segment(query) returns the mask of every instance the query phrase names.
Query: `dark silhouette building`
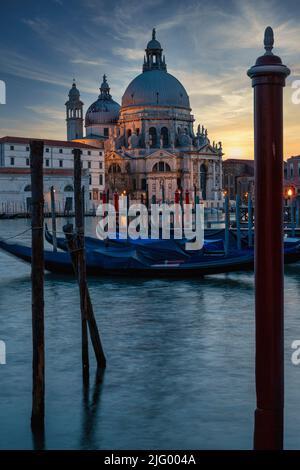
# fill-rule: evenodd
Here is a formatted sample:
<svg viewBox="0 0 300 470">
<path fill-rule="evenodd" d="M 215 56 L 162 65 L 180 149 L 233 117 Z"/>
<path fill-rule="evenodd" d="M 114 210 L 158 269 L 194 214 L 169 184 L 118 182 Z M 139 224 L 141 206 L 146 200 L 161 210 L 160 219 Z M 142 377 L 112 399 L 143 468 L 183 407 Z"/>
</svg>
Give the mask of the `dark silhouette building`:
<svg viewBox="0 0 300 470">
<path fill-rule="evenodd" d="M 224 191 L 228 194 L 230 199 L 235 199 L 237 194 L 241 197 L 241 199 L 246 201 L 249 193 L 253 199 L 254 193 L 254 160 L 246 159 L 238 159 L 232 158 L 223 161 L 223 187 Z"/>
</svg>

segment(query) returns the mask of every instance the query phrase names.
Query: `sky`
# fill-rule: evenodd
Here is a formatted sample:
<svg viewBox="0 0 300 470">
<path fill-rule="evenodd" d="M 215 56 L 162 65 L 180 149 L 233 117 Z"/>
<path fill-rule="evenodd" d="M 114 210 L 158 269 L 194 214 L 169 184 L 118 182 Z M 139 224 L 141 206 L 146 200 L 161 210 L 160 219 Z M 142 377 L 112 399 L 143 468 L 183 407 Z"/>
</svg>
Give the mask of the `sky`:
<svg viewBox="0 0 300 470">
<path fill-rule="evenodd" d="M 144 51 L 154 26 L 157 31 L 157 37 L 164 49 L 168 71 L 181 81 L 189 94 L 196 127 L 199 123 L 207 128 L 211 141 L 222 141 L 225 158 L 253 158 L 253 92 L 247 70 L 263 52 L 263 37 L 265 26 L 272 25 L 275 35 L 275 52 L 291 70 L 284 93 L 285 142 L 284 147 L 284 158 L 300 154 L 300 105 L 292 102 L 293 82 L 300 79 L 300 0 L 263 0 L 259 1 L 233 0 L 60 0 L 37 1 L 28 0 L 10 0 L 1 4 L 0 57 L 0 79 L 6 83 L 6 104 L 0 104 L 0 136 L 9 135 L 66 140 L 65 103 L 74 77 L 80 91 L 85 111 L 91 103 L 97 99 L 103 74 L 107 75 L 113 97 L 119 104 L 127 86 L 133 78 L 141 72 Z"/>
</svg>

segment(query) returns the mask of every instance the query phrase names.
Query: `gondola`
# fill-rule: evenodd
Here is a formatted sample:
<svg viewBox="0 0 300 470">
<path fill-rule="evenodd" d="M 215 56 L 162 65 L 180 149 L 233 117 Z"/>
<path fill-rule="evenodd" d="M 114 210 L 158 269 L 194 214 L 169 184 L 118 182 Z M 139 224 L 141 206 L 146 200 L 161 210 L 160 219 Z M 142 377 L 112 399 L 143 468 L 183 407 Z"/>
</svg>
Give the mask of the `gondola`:
<svg viewBox="0 0 300 470">
<path fill-rule="evenodd" d="M 203 250 L 196 252 L 186 252 L 178 250 L 171 255 L 171 250 L 166 250 L 167 257 L 153 249 L 131 245 L 125 247 L 107 246 L 104 243 L 86 251 L 87 274 L 91 275 L 102 276 L 102 275 L 141 276 L 159 277 L 164 276 L 187 277 L 187 276 L 198 277 L 213 274 L 252 270 L 254 265 L 254 254 L 253 249 L 231 250 L 226 256 L 224 252 L 218 254 Z M 56 252 L 44 250 L 44 270 L 59 274 L 69 274 L 73 272 L 69 253 L 65 251 Z M 26 262 L 31 264 L 31 248 L 20 244 L 10 244 L 0 239 L 0 248 L 6 252 Z M 284 245 L 284 259 L 286 264 L 300 261 L 300 239 L 287 239 Z"/>
</svg>

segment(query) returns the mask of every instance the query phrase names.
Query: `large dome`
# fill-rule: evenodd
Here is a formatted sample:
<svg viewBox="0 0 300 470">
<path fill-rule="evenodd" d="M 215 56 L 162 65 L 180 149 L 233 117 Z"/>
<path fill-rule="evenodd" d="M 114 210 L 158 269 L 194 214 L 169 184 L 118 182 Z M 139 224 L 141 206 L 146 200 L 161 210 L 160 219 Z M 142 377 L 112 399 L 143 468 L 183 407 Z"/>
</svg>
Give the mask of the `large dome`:
<svg viewBox="0 0 300 470">
<path fill-rule="evenodd" d="M 122 107 L 133 106 L 142 106 L 155 105 L 175 107 L 180 107 L 190 109 L 190 104 L 188 94 L 183 86 L 175 77 L 164 70 L 155 70 L 148 70 L 137 76 L 128 86 L 122 98 Z"/>
<path fill-rule="evenodd" d="M 104 75 L 102 84 L 100 90 L 101 92 L 98 98 L 88 109 L 86 113 L 85 120 L 85 126 L 98 125 L 105 124 L 116 123 L 119 117 L 120 105 L 111 98 L 109 85 L 106 80 L 106 76 Z"/>
</svg>

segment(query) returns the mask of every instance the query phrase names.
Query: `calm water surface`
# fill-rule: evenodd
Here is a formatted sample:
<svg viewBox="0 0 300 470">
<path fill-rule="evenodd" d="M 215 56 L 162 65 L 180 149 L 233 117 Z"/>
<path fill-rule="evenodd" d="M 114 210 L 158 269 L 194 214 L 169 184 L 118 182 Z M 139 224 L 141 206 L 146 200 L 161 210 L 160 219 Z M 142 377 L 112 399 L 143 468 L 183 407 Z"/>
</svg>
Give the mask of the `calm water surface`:
<svg viewBox="0 0 300 470">
<path fill-rule="evenodd" d="M 45 282 L 46 326 L 46 425 L 45 448 L 50 449 L 173 449 L 250 449 L 252 444 L 253 415 L 255 404 L 254 373 L 254 295 L 252 274 L 235 273 L 192 280 L 178 280 L 90 278 L 89 283 L 92 299 L 108 362 L 102 384 L 95 384 L 93 375 L 88 393 L 83 391 L 81 375 L 80 314 L 78 288 L 73 278 L 47 274 Z M 31 449 L 34 445 L 30 429 L 31 393 L 31 299 L 29 266 L 0 252 L 0 339 L 5 341 L 7 346 L 7 364 L 0 366 L 0 449 Z M 287 268 L 285 279 L 286 330 L 285 343 L 286 403 L 286 448 L 300 448 L 300 409 L 299 404 L 300 368 L 291 364 L 291 341 L 300 338 L 300 264 Z M 29 227 L 29 222 L 24 220 L 0 221 L 0 236 L 6 237 L 14 235 Z M 87 219 L 87 231 L 93 235 L 93 219 Z M 31 238 L 29 232 L 17 239 L 26 242 Z M 92 360 L 91 369 L 93 373 L 95 368 Z"/>
</svg>

